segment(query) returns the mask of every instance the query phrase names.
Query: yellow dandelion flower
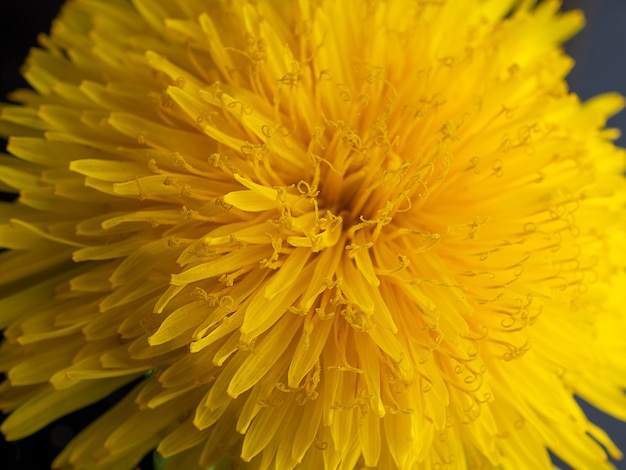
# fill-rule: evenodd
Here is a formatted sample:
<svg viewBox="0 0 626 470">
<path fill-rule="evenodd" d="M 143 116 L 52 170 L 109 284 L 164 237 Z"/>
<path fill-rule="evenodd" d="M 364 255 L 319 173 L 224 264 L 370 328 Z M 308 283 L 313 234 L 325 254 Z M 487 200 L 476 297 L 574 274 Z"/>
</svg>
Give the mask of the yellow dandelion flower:
<svg viewBox="0 0 626 470">
<path fill-rule="evenodd" d="M 478 0 L 76 0 L 68 2 L 52 31 L 30 55 L 24 73 L 33 90 L 18 90 L 1 110 L 0 133 L 9 136 L 8 155 L 0 157 L 2 184 L 20 194 L 17 202 L 0 205 L 0 268 L 0 327 L 5 328 L 0 360 L 6 379 L 0 386 L 0 408 L 10 414 L 0 428 L 8 440 L 18 439 L 137 380 L 133 391 L 76 437 L 54 460 L 54 468 L 131 469 L 153 448 L 166 459 L 165 469 L 224 467 L 295 469 L 551 468 L 548 449 L 575 468 L 607 468 L 620 453 L 605 433 L 586 418 L 574 395 L 619 418 L 626 419 L 625 283 L 624 152 L 611 144 L 617 131 L 604 129 L 606 118 L 622 108 L 622 98 L 608 94 L 582 104 L 563 81 L 572 64 L 560 45 L 583 25 L 580 12 L 561 13 L 559 1 Z"/>
</svg>

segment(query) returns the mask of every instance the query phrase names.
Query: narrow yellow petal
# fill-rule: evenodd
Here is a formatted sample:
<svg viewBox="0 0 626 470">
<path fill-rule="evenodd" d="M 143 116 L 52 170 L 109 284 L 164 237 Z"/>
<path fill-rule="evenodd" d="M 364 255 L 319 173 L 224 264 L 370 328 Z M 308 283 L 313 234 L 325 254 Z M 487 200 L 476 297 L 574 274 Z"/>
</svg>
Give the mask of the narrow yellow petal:
<svg viewBox="0 0 626 470">
<path fill-rule="evenodd" d="M 32 398 L 17 408 L 3 423 L 1 427 L 2 431 L 8 440 L 16 440 L 24 437 L 42 428 L 56 419 L 73 411 L 95 402 L 106 396 L 132 379 L 127 377 L 120 377 L 104 381 L 85 381 L 78 385 L 78 388 L 59 391 L 50 387 L 44 392 Z"/>
<path fill-rule="evenodd" d="M 236 372 L 232 378 L 228 387 L 228 393 L 231 397 L 236 398 L 242 393 L 249 389 L 257 383 L 273 365 L 273 358 L 279 357 L 289 345 L 290 341 L 285 341 L 285 338 L 292 338 L 298 326 L 297 318 L 288 314 L 280 320 L 255 347 L 255 353 L 249 355 L 242 365 Z"/>
</svg>

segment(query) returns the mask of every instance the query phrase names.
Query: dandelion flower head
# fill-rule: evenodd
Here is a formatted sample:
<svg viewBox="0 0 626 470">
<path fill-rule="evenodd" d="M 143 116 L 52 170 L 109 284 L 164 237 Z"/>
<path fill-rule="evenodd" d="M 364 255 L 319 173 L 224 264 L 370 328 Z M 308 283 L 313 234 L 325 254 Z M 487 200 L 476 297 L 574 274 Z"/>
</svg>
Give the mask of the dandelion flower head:
<svg viewBox="0 0 626 470">
<path fill-rule="evenodd" d="M 612 144 L 617 132 L 604 127 L 607 118 L 622 107 L 621 97 L 607 94 L 583 103 L 567 89 L 565 78 L 573 63 L 560 46 L 583 25 L 580 12 L 561 12 L 558 1 L 440 0 L 75 0 L 67 3 L 51 32 L 30 55 L 24 73 L 33 89 L 16 91 L 1 109 L 0 133 L 9 137 L 8 154 L 0 158 L 0 182 L 19 199 L 0 205 L 0 257 L 0 327 L 5 328 L 0 360 L 6 379 L 0 386 L 0 407 L 10 414 L 1 427 L 8 440 L 18 439 L 133 382 L 133 390 L 74 439 L 54 461 L 55 468 L 131 469 L 153 448 L 166 459 L 165 468 L 188 469 L 242 464 L 243 468 L 312 469 L 551 468 L 548 449 L 575 468 L 610 468 L 606 454 L 621 455 L 607 435 L 584 416 L 574 395 L 619 418 L 626 418 L 626 347 L 624 343 L 624 153 Z"/>
</svg>

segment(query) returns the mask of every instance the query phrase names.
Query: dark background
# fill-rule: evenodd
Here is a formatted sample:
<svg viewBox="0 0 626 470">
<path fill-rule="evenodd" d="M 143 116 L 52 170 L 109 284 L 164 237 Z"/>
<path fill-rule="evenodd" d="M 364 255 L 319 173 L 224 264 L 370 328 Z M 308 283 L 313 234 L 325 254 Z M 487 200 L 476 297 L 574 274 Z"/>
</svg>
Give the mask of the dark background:
<svg viewBox="0 0 626 470">
<path fill-rule="evenodd" d="M 626 0 L 563 0 L 564 9 L 583 8 L 587 17 L 587 27 L 567 45 L 567 50 L 576 60 L 577 64 L 569 76 L 570 89 L 583 99 L 587 99 L 598 94 L 610 91 L 616 91 L 626 95 Z M 12 90 L 25 85 L 18 72 L 30 47 L 35 46 L 37 33 L 48 30 L 51 20 L 56 16 L 62 0 L 0 0 L 0 101 Z M 102 402 L 75 413 L 48 426 L 35 435 L 18 442 L 7 443 L 0 438 L 0 468 L 4 470 L 35 470 L 48 468 L 53 458 L 74 434 L 117 401 L 127 390 L 122 390 Z M 626 451 L 626 425 L 586 406 L 588 416 L 607 431 L 619 447 Z M 609 125 L 626 131 L 626 110 L 610 121 Z M 141 470 L 149 470 L 153 467 L 148 456 L 140 465 Z M 617 142 L 622 146 L 626 146 L 626 134 Z M 617 467 L 626 469 L 625 462 L 618 462 Z"/>
</svg>

